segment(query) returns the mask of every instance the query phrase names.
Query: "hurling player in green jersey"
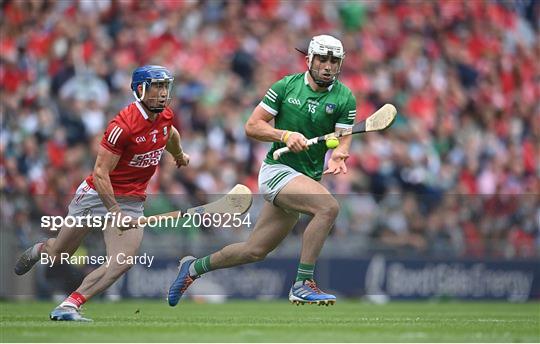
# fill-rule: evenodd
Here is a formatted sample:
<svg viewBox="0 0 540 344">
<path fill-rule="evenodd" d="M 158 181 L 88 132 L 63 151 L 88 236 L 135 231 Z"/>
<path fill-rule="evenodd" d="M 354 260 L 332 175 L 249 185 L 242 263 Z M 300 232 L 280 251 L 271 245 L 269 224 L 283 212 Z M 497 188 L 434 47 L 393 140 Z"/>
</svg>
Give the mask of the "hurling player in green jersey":
<svg viewBox="0 0 540 344">
<path fill-rule="evenodd" d="M 303 235 L 302 248 L 296 280 L 291 287 L 289 298 L 294 303 L 334 304 L 336 297 L 322 291 L 316 286 L 313 276 L 315 264 L 323 245 L 339 211 L 338 202 L 319 181 L 323 174 L 338 174 L 347 172 L 346 162 L 351 136 L 340 138 L 340 144 L 332 153 L 327 169 L 323 172 L 326 149 L 325 144 L 317 144 L 307 149 L 306 138 L 316 137 L 333 131 L 351 128 L 356 114 L 356 101 L 351 91 L 338 80 L 345 54 L 341 41 L 329 35 L 312 37 L 306 58 L 307 72 L 287 76 L 272 85 L 245 125 L 246 134 L 253 139 L 274 143 L 262 165 L 259 174 L 259 189 L 266 201 L 253 231 L 245 242 L 230 245 L 210 255 L 197 259 L 191 256 L 185 257 L 180 261 L 179 273 L 169 290 L 168 301 L 171 306 L 176 305 L 187 287 L 199 276 L 209 271 L 259 261 L 278 246 L 297 222 L 300 212 L 313 216 Z M 292 152 L 275 161 L 272 157 L 273 151 L 286 145 Z M 269 123 L 274 119 L 274 127 Z"/>
</svg>

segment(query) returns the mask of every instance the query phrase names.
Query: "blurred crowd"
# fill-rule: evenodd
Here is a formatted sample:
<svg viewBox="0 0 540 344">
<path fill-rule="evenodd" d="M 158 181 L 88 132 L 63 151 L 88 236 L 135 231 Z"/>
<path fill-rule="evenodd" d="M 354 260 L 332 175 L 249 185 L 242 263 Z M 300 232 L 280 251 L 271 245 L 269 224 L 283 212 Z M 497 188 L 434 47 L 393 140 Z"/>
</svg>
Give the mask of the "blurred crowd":
<svg viewBox="0 0 540 344">
<path fill-rule="evenodd" d="M 32 233 L 44 234 L 36 225 L 39 215 L 63 215 L 76 187 L 90 173 L 105 125 L 120 109 L 134 100 L 130 90 L 131 71 L 142 64 L 159 64 L 168 67 L 176 77 L 172 104 L 185 149 L 191 156 L 191 167 L 177 171 L 169 156 L 165 156 L 148 190 L 166 207 L 176 204 L 175 194 L 199 203 L 208 194 L 223 193 L 239 182 L 257 191 L 257 171 L 269 145 L 247 140 L 242 126 L 271 84 L 287 74 L 306 71 L 304 57 L 293 48 L 305 49 L 312 35 L 327 33 L 343 39 L 346 55 L 340 79 L 356 94 L 359 121 L 387 102 L 395 104 L 400 115 L 392 128 L 382 133 L 371 133 L 353 139 L 347 174 L 322 180 L 340 198 L 341 214 L 331 235 L 337 238 L 357 235 L 379 247 L 406 252 L 459 256 L 538 257 L 540 252 L 540 2 L 530 0 L 512 1 L 294 1 L 66 0 L 2 1 L 0 28 L 0 179 L 2 223 L 16 229 L 23 247 L 33 241 Z"/>
</svg>

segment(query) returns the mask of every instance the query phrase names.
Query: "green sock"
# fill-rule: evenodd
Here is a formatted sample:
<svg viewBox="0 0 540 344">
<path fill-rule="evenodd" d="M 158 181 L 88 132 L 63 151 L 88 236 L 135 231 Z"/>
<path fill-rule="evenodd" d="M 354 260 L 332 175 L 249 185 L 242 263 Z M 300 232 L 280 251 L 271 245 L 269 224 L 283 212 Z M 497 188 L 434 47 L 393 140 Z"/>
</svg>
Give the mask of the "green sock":
<svg viewBox="0 0 540 344">
<path fill-rule="evenodd" d="M 300 263 L 298 267 L 297 275 L 296 277 L 296 281 L 302 281 L 310 279 L 313 279 L 314 267 L 316 266 L 313 264 L 308 264 Z"/>
<path fill-rule="evenodd" d="M 195 271 L 197 275 L 201 275 L 207 272 L 211 271 L 210 262 L 210 255 L 209 255 L 202 258 L 196 259 L 192 266 L 193 266 Z"/>
</svg>

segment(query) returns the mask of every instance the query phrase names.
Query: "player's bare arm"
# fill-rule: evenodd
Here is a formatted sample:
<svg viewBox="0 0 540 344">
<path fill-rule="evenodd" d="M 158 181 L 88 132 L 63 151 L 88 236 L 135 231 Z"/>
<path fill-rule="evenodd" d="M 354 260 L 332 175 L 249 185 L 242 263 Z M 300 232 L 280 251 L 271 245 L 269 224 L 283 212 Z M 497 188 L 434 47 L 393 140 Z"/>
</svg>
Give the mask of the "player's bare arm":
<svg viewBox="0 0 540 344">
<path fill-rule="evenodd" d="M 180 135 L 178 131 L 175 127 L 171 126 L 171 133 L 165 148 L 173 157 L 175 159 L 176 165 L 179 168 L 183 166 L 188 166 L 190 158 L 189 155 L 184 152 L 181 145 L 181 140 Z"/>
<path fill-rule="evenodd" d="M 114 170 L 120 158 L 120 156 L 113 153 L 102 147 L 99 147 L 98 153 L 93 172 L 96 190 L 100 196 L 106 208 L 111 212 L 119 212 L 120 208 L 114 196 L 113 188 L 109 176 L 110 172 Z"/>
<path fill-rule="evenodd" d="M 94 180 L 94 184 L 97 192 L 104 205 L 110 212 L 119 214 L 121 213 L 121 209 L 114 195 L 114 192 L 111 181 L 109 176 L 110 172 L 114 170 L 117 164 L 120 159 L 119 155 L 115 154 L 100 146 L 99 148 L 97 157 L 93 172 Z M 121 230 L 133 228 L 134 224 L 126 228 L 120 228 Z"/>
<path fill-rule="evenodd" d="M 337 175 L 341 173 L 346 174 L 348 170 L 346 165 L 346 161 L 349 156 L 349 150 L 352 138 L 351 136 L 346 136 L 339 138 L 340 143 L 338 147 L 334 149 L 328 162 L 327 170 L 322 174 L 332 174 Z M 336 132 L 341 131 L 346 129 L 336 128 Z"/>
<path fill-rule="evenodd" d="M 286 143 L 290 150 L 294 152 L 298 152 L 307 149 L 306 138 L 300 133 L 277 129 L 272 126 L 269 122 L 274 118 L 272 115 L 259 105 L 255 109 L 245 125 L 245 131 L 247 136 L 254 139 L 265 142 L 282 142 Z"/>
</svg>

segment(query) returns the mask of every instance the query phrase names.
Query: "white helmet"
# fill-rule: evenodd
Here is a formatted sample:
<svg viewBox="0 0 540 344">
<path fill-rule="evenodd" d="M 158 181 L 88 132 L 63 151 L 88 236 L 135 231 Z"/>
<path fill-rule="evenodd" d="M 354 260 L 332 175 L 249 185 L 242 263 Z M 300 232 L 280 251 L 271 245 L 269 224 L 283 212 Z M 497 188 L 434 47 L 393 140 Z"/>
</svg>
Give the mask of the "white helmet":
<svg viewBox="0 0 540 344">
<path fill-rule="evenodd" d="M 330 86 L 337 78 L 340 72 L 342 62 L 345 57 L 345 53 L 341 41 L 334 37 L 329 35 L 319 35 L 312 38 L 309 44 L 308 50 L 309 68 L 310 73 L 317 84 L 321 86 L 326 87 Z M 320 55 L 325 56 L 330 55 L 340 59 L 339 69 L 331 82 L 325 82 L 314 76 L 312 69 L 312 65 L 313 59 L 315 55 Z"/>
</svg>

